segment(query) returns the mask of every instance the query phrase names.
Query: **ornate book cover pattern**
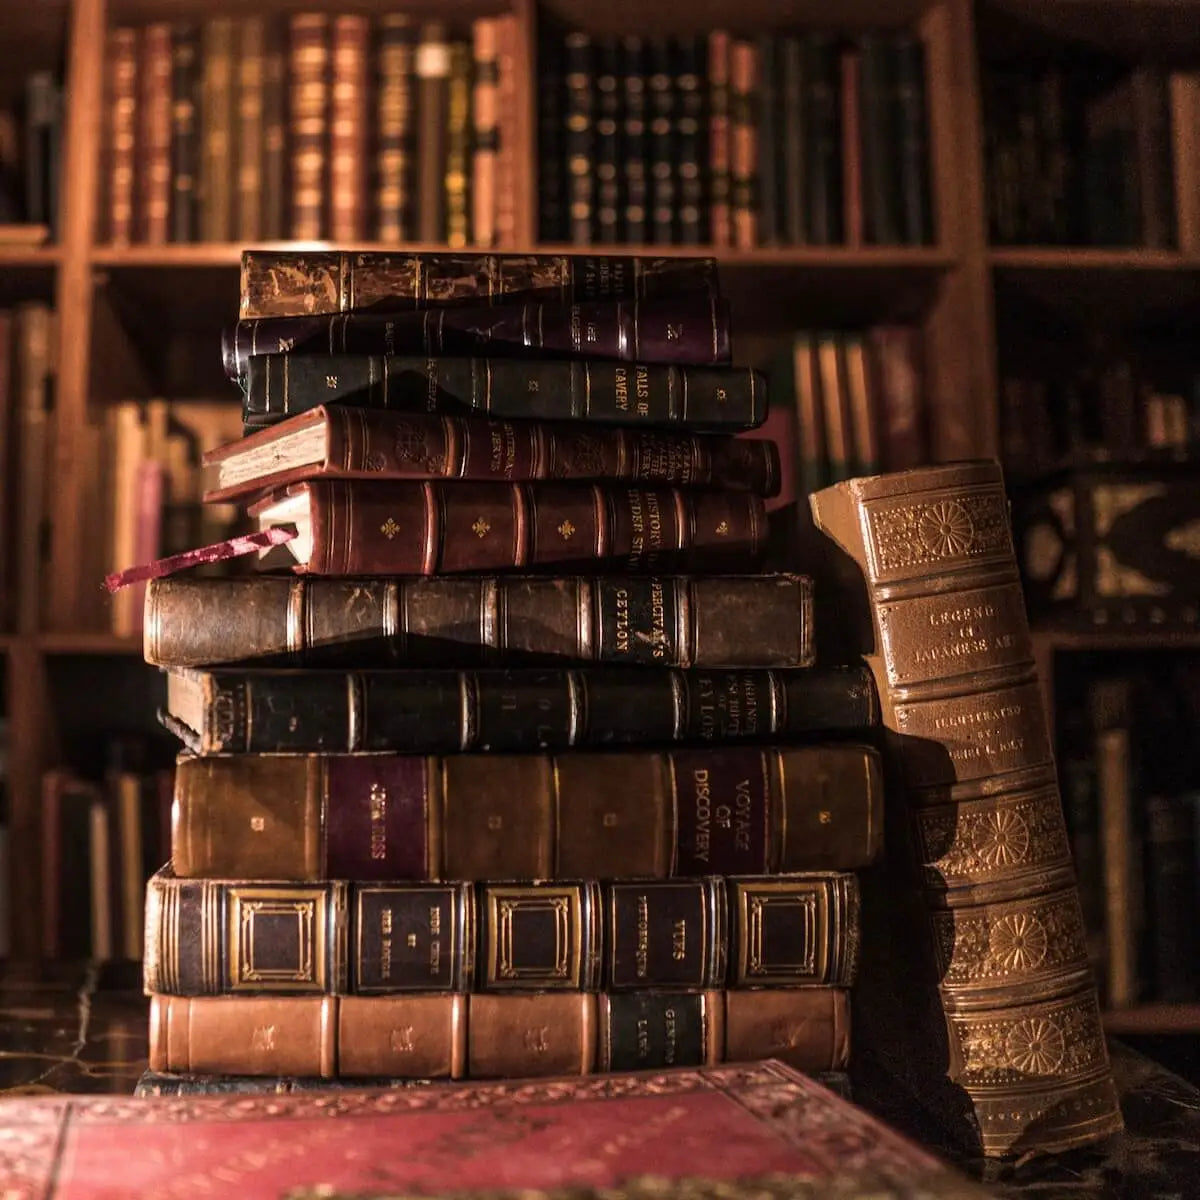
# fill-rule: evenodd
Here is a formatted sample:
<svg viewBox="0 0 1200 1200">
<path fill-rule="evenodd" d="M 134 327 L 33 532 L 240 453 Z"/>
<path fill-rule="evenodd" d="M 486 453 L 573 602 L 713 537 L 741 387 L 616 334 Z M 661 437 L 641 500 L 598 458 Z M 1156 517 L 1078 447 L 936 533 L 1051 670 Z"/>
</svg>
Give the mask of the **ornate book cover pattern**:
<svg viewBox="0 0 1200 1200">
<path fill-rule="evenodd" d="M 878 1028 L 877 1054 L 899 1065 L 907 1036 L 944 1108 L 961 1108 L 962 1127 L 986 1155 L 1055 1149 L 1092 1141 L 1121 1127 L 1093 985 L 1049 738 L 1012 543 L 1006 495 L 998 464 L 974 462 L 853 480 L 813 495 L 815 523 L 843 553 L 835 568 L 848 582 L 840 601 L 850 611 L 865 588 L 855 639 L 877 679 L 893 774 L 906 803 L 892 806 L 886 835 L 892 848 L 908 843 L 916 874 L 906 883 L 900 854 L 888 861 L 894 877 L 873 907 L 869 882 L 864 889 L 864 947 L 878 947 L 880 964 L 904 939 L 924 956 L 937 981 L 944 1028 L 925 998 L 895 990 L 895 1004 L 909 1009 L 909 1020 L 879 1004 L 859 1028 Z M 872 933 L 872 910 L 892 926 L 893 938 Z"/>
<path fill-rule="evenodd" d="M 632 1196 L 656 1194 L 649 1175 L 683 1196 L 778 1197 L 847 1195 L 972 1197 L 982 1191 L 862 1110 L 780 1064 L 771 1061 L 753 1065 L 529 1082 L 260 1096 L 0 1101 L 0 1134 L 7 1148 L 0 1169 L 6 1195 L 54 1200 L 89 1200 L 128 1195 L 194 1195 L 235 1192 L 243 1200 L 262 1200 L 403 1195 L 495 1194 L 500 1184 L 531 1200 L 569 1189 L 632 1188 Z"/>
</svg>

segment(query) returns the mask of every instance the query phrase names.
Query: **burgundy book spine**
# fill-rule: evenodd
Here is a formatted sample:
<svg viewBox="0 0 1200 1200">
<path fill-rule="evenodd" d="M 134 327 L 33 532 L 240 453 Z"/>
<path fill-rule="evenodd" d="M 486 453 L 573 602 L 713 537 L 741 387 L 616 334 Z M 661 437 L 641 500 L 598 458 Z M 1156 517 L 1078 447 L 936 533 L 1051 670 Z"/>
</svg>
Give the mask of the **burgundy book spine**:
<svg viewBox="0 0 1200 1200">
<path fill-rule="evenodd" d="M 318 423 L 326 429 L 326 453 L 322 465 L 290 466 L 280 463 L 205 494 L 206 502 L 316 476 L 388 480 L 441 478 L 520 481 L 553 479 L 591 481 L 624 480 L 654 485 L 726 488 L 769 496 L 779 491 L 780 459 L 774 440 L 614 427 L 600 429 L 566 423 L 520 422 L 426 414 L 408 414 L 333 405 L 238 442 L 204 459 L 216 463 L 269 446 L 296 429 Z"/>
<path fill-rule="evenodd" d="M 633 362 L 722 366 L 731 360 L 729 306 L 723 298 L 677 297 L 641 301 L 606 301 L 578 304 L 527 303 L 506 307 L 442 308 L 413 312 L 382 314 L 364 313 L 243 320 L 224 330 L 222 345 L 225 372 L 232 380 L 244 376 L 248 357 L 270 353 L 318 353 L 458 355 L 489 354 L 501 357 L 579 357 Z"/>
<path fill-rule="evenodd" d="M 312 549 L 309 561 L 298 569 L 321 575 L 422 575 L 573 566 L 586 561 L 592 569 L 603 564 L 624 570 L 747 569 L 760 557 L 767 529 L 763 501 L 752 494 L 542 482 L 522 484 L 494 482 L 381 482 L 363 480 L 305 482 L 269 495 L 250 509 L 252 515 L 286 496 L 306 492 L 311 506 Z"/>
</svg>

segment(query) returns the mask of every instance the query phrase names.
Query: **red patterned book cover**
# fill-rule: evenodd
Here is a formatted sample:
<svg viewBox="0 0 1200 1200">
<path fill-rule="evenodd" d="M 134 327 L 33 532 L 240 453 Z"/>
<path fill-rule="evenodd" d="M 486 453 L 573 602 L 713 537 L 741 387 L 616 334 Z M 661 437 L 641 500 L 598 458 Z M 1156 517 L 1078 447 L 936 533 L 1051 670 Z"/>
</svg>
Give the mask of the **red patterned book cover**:
<svg viewBox="0 0 1200 1200">
<path fill-rule="evenodd" d="M 775 1061 L 747 1065 L 556 1080 L 230 1097 L 12 1099 L 0 1101 L 0 1194 L 18 1200 L 114 1200 L 118 1197 L 236 1196 L 241 1200 L 361 1200 L 367 1197 L 434 1196 L 578 1200 L 618 1187 L 631 1200 L 659 1198 L 789 1200 L 808 1197 L 970 1197 L 983 1191 L 860 1109 Z"/>
</svg>

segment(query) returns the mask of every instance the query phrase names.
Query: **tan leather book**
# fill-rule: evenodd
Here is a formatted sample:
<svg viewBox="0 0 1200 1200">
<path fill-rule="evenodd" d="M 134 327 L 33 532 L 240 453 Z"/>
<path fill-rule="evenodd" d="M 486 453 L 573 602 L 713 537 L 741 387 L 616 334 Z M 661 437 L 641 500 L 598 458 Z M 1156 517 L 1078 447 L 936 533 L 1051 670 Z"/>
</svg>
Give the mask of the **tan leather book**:
<svg viewBox="0 0 1200 1200">
<path fill-rule="evenodd" d="M 326 13 L 299 13 L 290 17 L 290 127 L 290 237 L 297 240 L 319 240 L 325 236 L 327 223 L 326 194 L 329 83 L 328 76 L 330 48 L 329 17 Z"/>
<path fill-rule="evenodd" d="M 171 194 L 172 60 L 171 26 L 161 22 L 148 25 L 142 32 L 137 84 L 139 91 L 137 103 L 138 140 L 136 159 L 136 231 L 139 242 L 162 244 L 168 242 Z"/>
<path fill-rule="evenodd" d="M 338 14 L 332 20 L 331 45 L 331 82 L 329 120 L 329 235 L 334 241 L 350 242 L 361 241 L 366 233 L 367 191 L 367 169 L 369 161 L 368 56 L 369 23 L 367 17 L 357 14 Z"/>
<path fill-rule="evenodd" d="M 500 120 L 499 107 L 499 61 L 500 17 L 480 17 L 473 24 L 473 85 L 470 109 L 473 128 L 473 147 L 470 188 L 471 204 L 471 241 L 480 248 L 496 246 L 497 160 L 500 146 L 499 129 Z"/>
<path fill-rule="evenodd" d="M 445 230 L 446 242 L 453 249 L 465 248 L 471 239 L 470 218 L 470 192 L 472 128 L 471 100 L 472 94 L 472 49 L 469 43 L 455 39 L 450 45 L 450 72 L 447 88 L 447 119 L 445 135 L 446 146 L 444 188 Z"/>
<path fill-rule="evenodd" d="M 108 119 L 107 148 L 109 184 L 107 234 L 112 245 L 128 245 L 134 236 L 134 212 L 137 115 L 138 34 L 134 28 L 118 27 L 109 31 L 106 50 Z"/>
<path fill-rule="evenodd" d="M 495 245 L 504 248 L 511 248 L 521 243 L 518 227 L 520 200 L 525 190 L 522 185 L 524 166 L 518 148 L 521 94 L 516 77 L 516 59 L 524 27 L 512 12 L 497 16 L 497 92 L 498 118 L 497 127 L 498 147 L 495 172 Z"/>
<path fill-rule="evenodd" d="M 264 111 L 265 23 L 262 17 L 248 17 L 238 21 L 235 36 L 238 45 L 236 90 L 237 182 L 235 212 L 235 225 L 238 241 L 253 242 L 263 237 L 263 205 L 265 116 Z"/>
<path fill-rule="evenodd" d="M 775 1059 L 806 1072 L 839 1069 L 848 1061 L 851 1013 L 845 989 L 810 989 L 591 994 L 475 995 L 415 995 L 400 997 L 186 997 L 153 995 L 150 1007 L 150 1069 L 158 1071 L 337 1078 L 389 1076 L 395 1078 L 533 1077 Z"/>
<path fill-rule="evenodd" d="M 287 178 L 288 158 L 287 133 L 288 66 L 287 25 L 282 17 L 274 15 L 266 20 L 263 33 L 261 160 L 261 238 L 268 240 L 282 240 L 287 234 L 290 198 L 287 194 Z"/>
<path fill-rule="evenodd" d="M 200 155 L 200 229 L 202 241 L 227 242 L 233 239 L 234 200 L 237 181 L 235 126 L 235 24 L 232 18 L 218 17 L 205 21 L 201 37 L 202 88 Z"/>
<path fill-rule="evenodd" d="M 866 745 L 835 743 L 777 748 L 731 745 L 661 751 L 568 752 L 563 754 L 341 755 L 245 755 L 178 759 L 172 813 L 172 866 L 177 877 L 308 881 L 334 878 L 403 880 L 486 879 L 656 878 L 857 869 L 874 861 L 881 848 L 882 792 L 878 752 Z"/>
<path fill-rule="evenodd" d="M 1089 962 L 1052 752 L 1014 553 L 1003 476 L 995 462 L 975 461 L 845 481 L 810 497 L 816 525 L 828 537 L 830 633 L 865 656 L 877 680 L 895 789 L 888 807 L 888 873 L 864 884 L 864 953 L 856 996 L 856 1045 L 975 1150 L 991 1155 L 1057 1150 L 1094 1141 L 1122 1128 Z"/>
<path fill-rule="evenodd" d="M 384 243 L 397 243 L 412 237 L 414 208 L 414 54 L 415 26 L 413 17 L 404 13 L 386 13 L 381 16 L 377 32 L 374 191 L 374 229 L 377 240 Z"/>
</svg>

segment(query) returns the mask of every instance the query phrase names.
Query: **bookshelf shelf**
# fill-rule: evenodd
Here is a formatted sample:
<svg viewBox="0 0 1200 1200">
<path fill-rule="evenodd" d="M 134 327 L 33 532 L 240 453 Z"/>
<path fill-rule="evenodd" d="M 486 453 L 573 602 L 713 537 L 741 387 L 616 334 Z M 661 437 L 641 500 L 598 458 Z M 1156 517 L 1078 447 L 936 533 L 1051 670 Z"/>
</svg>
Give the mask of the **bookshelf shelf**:
<svg viewBox="0 0 1200 1200">
<path fill-rule="evenodd" d="M 1125 248 L 1092 247 L 1023 246 L 1019 247 L 993 247 L 989 252 L 989 259 L 994 269 L 1030 271 L 1044 270 L 1099 271 L 1200 271 L 1200 257 L 1179 251 L 1136 247 Z"/>
<path fill-rule="evenodd" d="M 36 638 L 36 644 L 43 653 L 50 655 L 140 655 L 143 649 L 141 640 L 120 637 L 106 632 L 73 631 L 43 633 Z"/>
<path fill-rule="evenodd" d="M 16 245 L 7 245 L 0 242 L 0 269 L 9 270 L 43 268 L 49 270 L 59 265 L 62 260 L 61 248 L 57 246 L 47 246 L 35 247 Z"/>
<path fill-rule="evenodd" d="M 1069 651 L 1151 650 L 1160 649 L 1200 649 L 1200 630 L 1158 629 L 1129 629 L 1118 626 L 1101 626 L 1094 629 L 1041 628 L 1033 630 L 1034 641 L 1045 649 L 1058 652 Z"/>
<path fill-rule="evenodd" d="M 1200 1034 L 1200 1002 L 1184 1003 L 1160 1003 L 1141 1005 L 1125 1009 L 1106 1011 L 1103 1016 L 1105 1029 L 1112 1034 Z"/>
</svg>

